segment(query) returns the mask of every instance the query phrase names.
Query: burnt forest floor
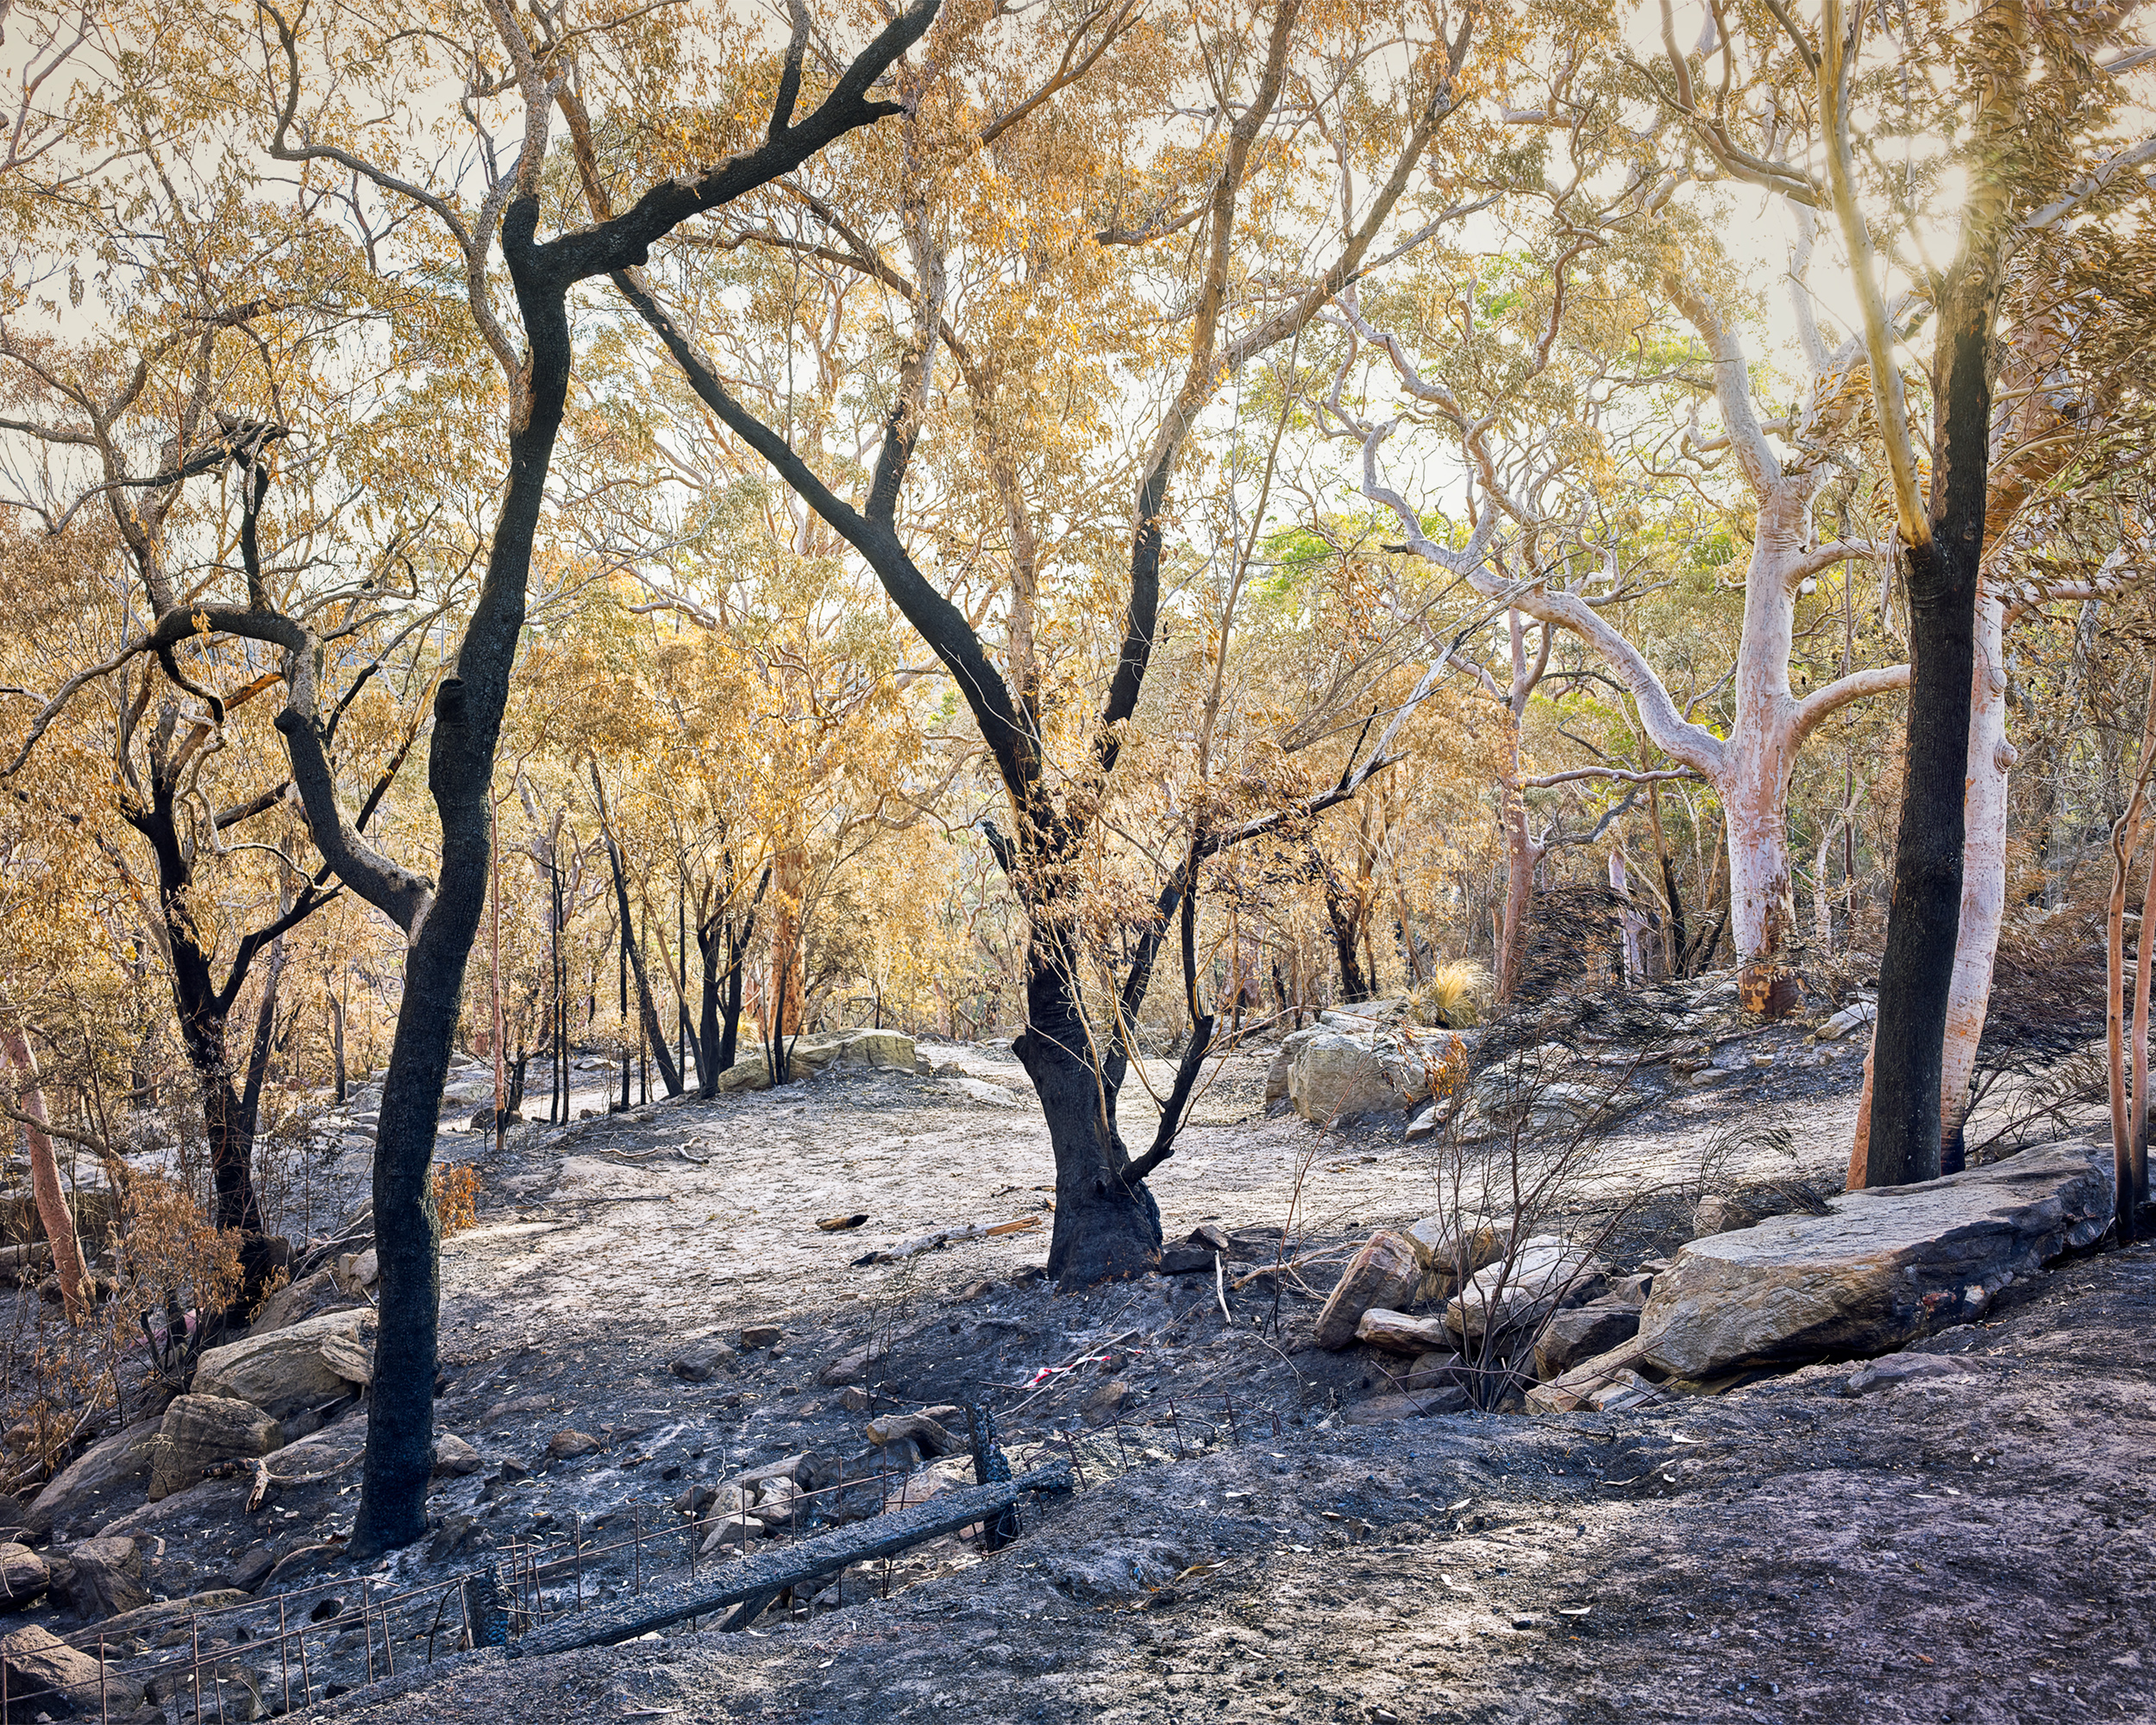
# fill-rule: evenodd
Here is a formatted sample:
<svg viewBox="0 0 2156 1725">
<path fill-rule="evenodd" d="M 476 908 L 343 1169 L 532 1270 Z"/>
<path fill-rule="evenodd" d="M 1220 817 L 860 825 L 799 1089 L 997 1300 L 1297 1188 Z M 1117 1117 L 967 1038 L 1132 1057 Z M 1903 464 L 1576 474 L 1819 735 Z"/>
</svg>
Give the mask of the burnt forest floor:
<svg viewBox="0 0 2156 1725">
<path fill-rule="evenodd" d="M 1153 1182 L 1170 1240 L 1209 1220 L 1238 1240 L 1224 1277 L 1185 1274 L 1062 1296 L 1042 1281 L 1054 1172 L 1031 1086 L 1004 1049 L 922 1044 L 940 1076 L 844 1070 L 765 1093 L 674 1101 L 508 1136 L 446 1133 L 443 1152 L 482 1171 L 480 1224 L 445 1244 L 438 1424 L 478 1449 L 478 1471 L 436 1482 L 436 1539 L 359 1572 L 338 1559 L 357 1492 L 358 1412 L 322 1437 L 348 1465 L 245 1509 L 247 1480 L 212 1481 L 127 1516 L 121 1529 L 153 1540 L 149 1584 L 172 1598 L 215 1585 L 252 1549 L 281 1560 L 271 1584 L 423 1585 L 524 1545 L 674 1527 L 679 1494 L 800 1452 L 854 1458 L 875 1413 L 986 1402 L 1018 1466 L 1076 1448 L 1084 1489 L 1027 1509 L 1023 1538 L 992 1558 L 953 1536 L 848 1575 L 817 1602 L 782 1602 L 749 1635 L 686 1633 L 526 1664 L 479 1654 L 390 1699 L 356 1694 L 309 1715 L 367 1721 L 785 1720 L 2028 1720 L 2143 1716 L 2152 1672 L 2148 1498 L 2156 1411 L 2156 1251 L 2093 1256 L 2015 1288 L 1987 1320 L 1922 1343 L 1969 1368 L 1848 1398 L 1846 1364 L 1626 1413 L 1549 1418 L 1469 1414 L 1357 1424 L 1356 1403 L 1388 1388 L 1369 1354 L 1315 1351 L 1304 1339 L 1334 1268 L 1281 1284 L 1231 1285 L 1280 1250 L 1318 1257 L 1438 1209 L 1442 1171 L 1399 1127 L 1327 1132 L 1265 1108 L 1263 1052 L 1232 1062 Z M 1598 1165 L 1651 1189 L 1602 1248 L 1613 1274 L 1651 1264 L 1686 1239 L 1701 1182 L 1839 1189 L 1854 1109 L 1862 1038 L 1827 1044 L 1787 1026 L 1731 1037 L 1698 1075 L 1654 1076 L 1651 1105 L 1597 1150 Z M 1035 1218 L 1035 1226 L 880 1265 L 857 1260 L 937 1230 Z M 758 1325 L 781 1333 L 690 1382 L 674 1370 Z M 1105 1370 L 1126 1386 L 1120 1422 L 1094 1431 L 1077 1414 Z M 818 1384 L 827 1364 L 867 1350 L 874 1393 Z M 1108 1355 L 1034 1393 L 1040 1368 Z M 630 1585 L 619 1566 L 589 1579 L 592 1597 Z M 595 1440 L 588 1454 L 549 1454 L 565 1431 Z M 856 1229 L 819 1232 L 819 1218 L 866 1213 Z M 363 1154 L 339 1164 L 354 1198 Z"/>
</svg>

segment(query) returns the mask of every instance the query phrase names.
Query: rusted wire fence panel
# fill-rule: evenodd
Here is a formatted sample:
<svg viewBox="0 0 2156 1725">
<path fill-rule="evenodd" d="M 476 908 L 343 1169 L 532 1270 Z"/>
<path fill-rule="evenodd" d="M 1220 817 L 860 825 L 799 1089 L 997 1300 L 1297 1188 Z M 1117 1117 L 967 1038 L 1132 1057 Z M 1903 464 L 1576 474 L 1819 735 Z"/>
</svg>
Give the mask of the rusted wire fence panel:
<svg viewBox="0 0 2156 1725">
<path fill-rule="evenodd" d="M 392 1595 L 366 1578 L 328 1581 L 205 1611 L 175 1610 L 144 1629 L 187 1632 L 184 1643 L 121 1656 L 103 1625 L 61 1637 L 60 1652 L 79 1659 L 60 1680 L 28 1684 L 0 1660 L 0 1721 L 34 1718 L 40 1710 L 108 1722 L 135 1710 L 151 1692 L 204 1722 L 247 1711 L 237 1691 L 249 1688 L 260 1712 L 286 1711 L 319 1701 L 332 1683 L 331 1642 L 355 1630 L 366 1641 L 365 1665 L 342 1679 L 403 1688 L 442 1656 L 495 1648 L 512 1658 L 598 1644 L 724 1612 L 720 1628 L 745 1627 L 774 1597 L 881 1559 L 888 1595 L 891 1557 L 935 1536 L 979 1524 L 1007 1531 L 1027 1498 L 1086 1487 L 1171 1457 L 1119 1417 L 1109 1428 L 1013 1446 L 1031 1465 L 1010 1481 L 950 1490 L 910 1506 L 902 1496 L 918 1477 L 887 1468 L 790 1495 L 791 1515 L 755 1549 L 747 1512 L 688 1515 L 649 1523 L 647 1505 L 630 1505 L 628 1536 L 595 1542 L 581 1518 L 554 1545 L 515 1540 L 474 1568 Z M 1151 1422 L 1177 1457 L 1268 1434 L 1225 1398 L 1218 1420 L 1171 1407 Z M 602 1598 L 599 1579 L 616 1571 L 628 1596 Z M 831 1523 L 848 1512 L 860 1518 L 833 1529 Z M 864 1492 L 874 1496 L 865 1515 L 857 1507 Z"/>
</svg>

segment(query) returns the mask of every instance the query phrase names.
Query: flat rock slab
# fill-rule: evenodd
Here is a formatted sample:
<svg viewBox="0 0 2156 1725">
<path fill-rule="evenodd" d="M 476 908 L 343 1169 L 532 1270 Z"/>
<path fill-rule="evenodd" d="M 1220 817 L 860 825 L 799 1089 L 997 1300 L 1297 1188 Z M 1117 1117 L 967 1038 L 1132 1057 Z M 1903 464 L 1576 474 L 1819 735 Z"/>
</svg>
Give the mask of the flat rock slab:
<svg viewBox="0 0 2156 1725">
<path fill-rule="evenodd" d="M 2109 1226 L 2112 1212 L 2110 1152 L 2089 1142 L 2071 1142 L 2026 1151 L 2008 1160 L 1915 1186 L 1855 1191 L 1828 1200 L 1828 1214 L 1783 1216 L 1685 1245 L 1670 1270 L 1657 1277 L 1639 1322 L 1640 1359 L 1649 1367 L 1675 1378 L 1704 1379 L 1743 1364 L 1869 1357 L 1896 1349 L 1923 1335 L 1981 1316 L 2000 1289 L 2065 1251 L 2096 1241 Z"/>
</svg>

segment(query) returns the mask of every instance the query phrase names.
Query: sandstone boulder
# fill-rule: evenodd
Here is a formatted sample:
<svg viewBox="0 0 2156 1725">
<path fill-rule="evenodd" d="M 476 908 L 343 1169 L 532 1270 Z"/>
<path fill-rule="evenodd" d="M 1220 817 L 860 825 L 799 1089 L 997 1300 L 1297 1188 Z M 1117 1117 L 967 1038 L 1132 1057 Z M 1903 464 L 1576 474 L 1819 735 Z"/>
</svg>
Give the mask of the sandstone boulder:
<svg viewBox="0 0 2156 1725">
<path fill-rule="evenodd" d="M 46 1593 L 51 1578 L 47 1564 L 38 1554 L 18 1543 L 0 1544 L 0 1612 L 21 1611 Z"/>
<path fill-rule="evenodd" d="M 372 1307 L 328 1312 L 203 1353 L 191 1388 L 197 1396 L 225 1397 L 247 1402 L 278 1419 L 342 1398 L 372 1380 L 377 1317 Z"/>
<path fill-rule="evenodd" d="M 1361 1344 L 1394 1353 L 1416 1357 L 1442 1348 L 1451 1339 L 1440 1317 L 1417 1317 L 1383 1308 L 1373 1308 L 1364 1313 L 1357 1324 L 1355 1339 Z"/>
<path fill-rule="evenodd" d="M 285 1435 L 279 1422 L 254 1403 L 234 1397 L 197 1393 L 179 1396 L 167 1408 L 161 1423 L 157 1450 L 147 1496 L 153 1503 L 198 1483 L 208 1467 L 226 1460 L 253 1459 L 282 1447 Z"/>
<path fill-rule="evenodd" d="M 1325 1023 L 1294 1050 L 1289 1062 L 1287 1094 L 1297 1114 L 1319 1123 L 1409 1109 L 1431 1095 L 1432 1076 L 1444 1068 L 1457 1040 L 1453 1033 L 1401 1026 L 1384 1027 L 1328 1013 Z"/>
<path fill-rule="evenodd" d="M 1313 1334 L 1317 1346 L 1332 1350 L 1344 1349 L 1354 1341 L 1362 1316 L 1374 1306 L 1396 1309 L 1412 1298 L 1422 1272 L 1413 1245 L 1401 1233 L 1382 1229 L 1355 1255 L 1320 1310 Z"/>
<path fill-rule="evenodd" d="M 769 1071 L 764 1061 L 758 1056 L 739 1061 L 718 1075 L 716 1088 L 722 1094 L 765 1090 L 771 1088 Z"/>
<path fill-rule="evenodd" d="M 1267 1072 L 1266 1101 L 1269 1105 L 1288 1099 L 1290 1076 L 1295 1058 L 1301 1048 L 1321 1033 L 1319 1026 L 1311 1026 L 1292 1032 L 1283 1038 Z"/>
<path fill-rule="evenodd" d="M 2010 1159 L 1918 1185 L 1848 1192 L 1828 1201 L 1828 1214 L 1784 1216 L 1688 1245 L 1655 1281 L 1639 1322 L 1643 1358 L 1674 1378 L 1705 1379 L 1741 1365 L 1869 1356 L 1896 1349 L 1927 1333 L 1980 1317 L 2001 1289 L 2068 1249 L 2093 1242 L 2111 1222 L 2112 1181 L 2109 1148 L 2078 1141 L 2026 1151 Z"/>
<path fill-rule="evenodd" d="M 28 1625 L 0 1639 L 0 1665 L 4 1665 L 9 1707 L 9 1719 L 34 1719 L 42 1713 L 59 1716 L 71 1710 L 92 1716 L 130 1711 L 140 1704 L 143 1694 L 139 1685 L 107 1667 L 102 1670 L 97 1658 L 78 1651 L 43 1628 Z"/>
<path fill-rule="evenodd" d="M 35 1538 L 48 1537 L 55 1529 L 99 1526 L 122 1506 L 134 1507 L 152 1472 L 162 1420 L 161 1414 L 128 1427 L 93 1446 L 47 1484 L 24 1513 L 23 1524 Z"/>
<path fill-rule="evenodd" d="M 1472 1276 L 1445 1308 L 1445 1322 L 1452 1333 L 1472 1339 L 1495 1330 L 1519 1329 L 1539 1321 L 1567 1298 L 1576 1298 L 1591 1291 L 1602 1277 L 1601 1269 L 1586 1248 L 1573 1246 L 1557 1236 L 1538 1236 L 1521 1242 L 1508 1259 L 1489 1264 Z"/>
<path fill-rule="evenodd" d="M 891 1029 L 860 1029 L 804 1036 L 793 1045 L 789 1059 L 805 1071 L 813 1073 L 836 1066 L 912 1072 L 916 1066 L 916 1044 L 912 1038 Z"/>
</svg>

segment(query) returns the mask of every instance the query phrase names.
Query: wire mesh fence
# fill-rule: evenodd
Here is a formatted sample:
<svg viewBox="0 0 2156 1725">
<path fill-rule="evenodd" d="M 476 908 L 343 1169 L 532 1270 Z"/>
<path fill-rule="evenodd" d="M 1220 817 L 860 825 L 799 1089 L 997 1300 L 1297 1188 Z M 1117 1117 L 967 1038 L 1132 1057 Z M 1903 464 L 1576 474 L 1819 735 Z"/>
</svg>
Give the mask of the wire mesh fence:
<svg viewBox="0 0 2156 1725">
<path fill-rule="evenodd" d="M 816 1488 L 791 1483 L 771 1502 L 714 1502 L 703 1509 L 638 1503 L 592 1521 L 573 1515 L 567 1534 L 552 1540 L 518 1537 L 488 1550 L 484 1561 L 435 1580 L 400 1588 L 372 1578 L 330 1579 L 227 1605 L 161 1614 L 128 1634 L 94 1625 L 64 1637 L 41 1657 L 0 1659 L 0 1722 L 69 1710 L 110 1725 L 152 1703 L 170 1721 L 236 1722 L 287 1712 L 468 1649 L 508 1644 L 609 1599 L 712 1572 L 840 1525 L 924 1502 L 951 1477 L 879 1465 Z M 1132 1471 L 1282 1432 L 1277 1414 L 1251 1412 L 1224 1396 L 1218 1404 L 1158 1403 L 1138 1421 L 1118 1414 L 1100 1427 L 1012 1443 L 1009 1462 L 1022 1471 L 1062 1460 L 1081 1492 Z M 787 1605 L 811 1615 L 893 1590 L 894 1562 L 887 1556 L 826 1576 Z M 1040 1512 L 1021 1504 L 1003 1534 L 1026 1532 Z"/>
</svg>

